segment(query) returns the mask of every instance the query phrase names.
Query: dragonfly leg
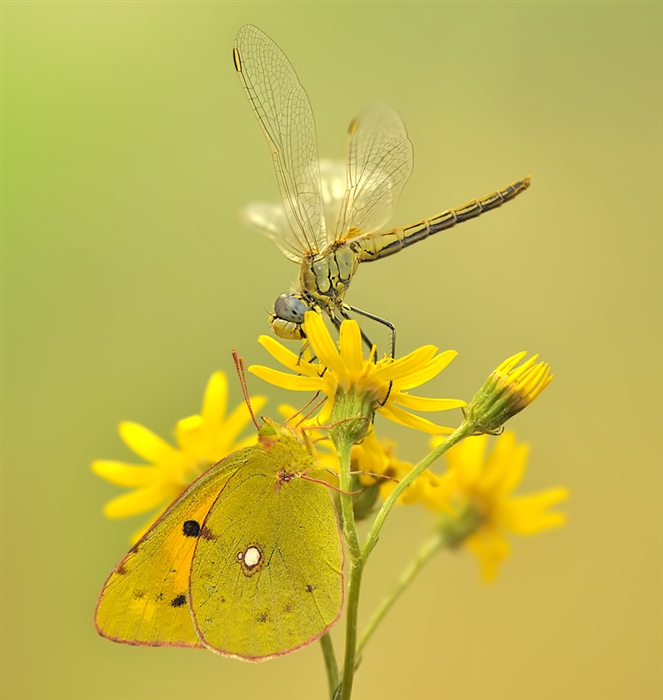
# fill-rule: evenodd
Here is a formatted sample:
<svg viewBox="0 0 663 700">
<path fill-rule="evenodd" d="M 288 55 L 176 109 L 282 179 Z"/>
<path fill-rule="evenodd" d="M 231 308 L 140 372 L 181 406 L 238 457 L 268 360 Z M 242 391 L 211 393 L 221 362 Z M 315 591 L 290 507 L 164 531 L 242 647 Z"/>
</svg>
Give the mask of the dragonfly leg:
<svg viewBox="0 0 663 700">
<path fill-rule="evenodd" d="M 378 402 L 380 406 L 385 406 L 388 400 L 392 390 L 393 386 L 393 381 L 390 381 L 387 392 L 383 400 Z"/>
<path fill-rule="evenodd" d="M 384 325 L 389 328 L 391 336 L 391 358 L 395 358 L 396 336 L 396 330 L 394 325 L 389 321 L 368 312 L 366 312 L 350 305 L 346 305 L 348 309 L 355 313 L 375 321 Z"/>
<path fill-rule="evenodd" d="M 299 353 L 297 364 L 299 365 L 301 362 L 307 349 L 310 347 L 310 343 L 308 339 L 306 339 L 306 340 L 302 345 L 300 350 Z M 314 353 L 312 362 L 316 359 Z"/>
</svg>

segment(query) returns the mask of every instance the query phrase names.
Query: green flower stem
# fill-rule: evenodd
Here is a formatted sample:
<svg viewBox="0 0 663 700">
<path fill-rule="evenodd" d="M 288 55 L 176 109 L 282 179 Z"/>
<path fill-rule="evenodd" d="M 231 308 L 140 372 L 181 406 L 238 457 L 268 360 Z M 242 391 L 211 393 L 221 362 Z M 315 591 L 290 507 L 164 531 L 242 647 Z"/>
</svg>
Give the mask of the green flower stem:
<svg viewBox="0 0 663 700">
<path fill-rule="evenodd" d="M 379 533 L 382 528 L 387 517 L 399 498 L 411 483 L 445 452 L 460 441 L 472 434 L 475 426 L 470 422 L 463 422 L 460 427 L 445 440 L 446 441 L 436 448 L 417 465 L 409 473 L 396 487 L 386 499 L 374 521 L 363 548 L 362 553 L 362 559 L 364 564 L 377 543 L 379 537 Z"/>
<path fill-rule="evenodd" d="M 340 682 L 339 672 L 335 655 L 331 638 L 329 633 L 325 633 L 320 639 L 320 643 L 322 648 L 325 664 L 329 689 L 329 699 L 333 700 L 334 694 Z"/>
<path fill-rule="evenodd" d="M 423 567 L 436 552 L 445 545 L 445 537 L 440 533 L 434 533 L 423 545 L 415 557 L 408 565 L 399 578 L 391 592 L 385 597 L 360 637 L 357 649 L 357 656 L 359 656 L 368 641 L 387 613 L 405 589 Z"/>
<path fill-rule="evenodd" d="M 346 433 L 343 440 L 340 435 L 336 445 L 339 461 L 339 475 L 340 487 L 343 492 L 340 497 L 345 540 L 348 550 L 350 561 L 350 579 L 348 589 L 348 598 L 346 602 L 346 630 L 345 653 L 341 700 L 349 700 L 351 696 L 355 666 L 355 653 L 357 641 L 357 622 L 360 586 L 363 569 L 362 553 L 356 530 L 352 497 L 349 493 L 351 489 L 350 460 L 353 441 Z"/>
</svg>

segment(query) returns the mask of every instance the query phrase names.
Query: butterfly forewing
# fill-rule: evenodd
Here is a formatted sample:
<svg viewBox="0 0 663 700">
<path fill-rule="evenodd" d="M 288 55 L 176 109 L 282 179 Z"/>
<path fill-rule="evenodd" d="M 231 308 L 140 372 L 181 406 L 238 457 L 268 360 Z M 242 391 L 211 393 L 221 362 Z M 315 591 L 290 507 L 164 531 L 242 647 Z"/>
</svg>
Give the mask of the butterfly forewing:
<svg viewBox="0 0 663 700">
<path fill-rule="evenodd" d="M 248 451 L 244 450 L 212 468 L 190 486 L 132 549 L 113 572 L 106 583 L 99 598 L 95 618 L 97 629 L 104 636 L 119 642 L 153 646 L 202 646 L 195 631 L 187 599 L 191 564 L 197 539 L 204 534 L 202 523 L 229 478 L 245 461 Z"/>
<path fill-rule="evenodd" d="M 208 537 L 198 541 L 193 562 L 190 589 L 193 614 L 198 632 L 205 645 L 216 651 L 248 660 L 260 660 L 290 652 L 318 637 L 338 619 L 343 599 L 343 552 L 336 514 L 329 492 L 324 486 L 298 477 L 285 481 L 279 474 L 284 464 L 268 463 L 268 455 L 259 470 L 247 475 L 238 472 L 230 481 L 211 510 L 204 525 Z"/>
</svg>

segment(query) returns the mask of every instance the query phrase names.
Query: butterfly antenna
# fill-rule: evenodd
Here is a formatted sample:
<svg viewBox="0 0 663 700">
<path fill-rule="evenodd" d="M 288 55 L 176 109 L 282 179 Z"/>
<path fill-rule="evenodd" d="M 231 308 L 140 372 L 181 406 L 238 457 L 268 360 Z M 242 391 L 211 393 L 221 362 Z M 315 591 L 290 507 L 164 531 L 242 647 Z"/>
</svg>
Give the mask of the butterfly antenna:
<svg viewBox="0 0 663 700">
<path fill-rule="evenodd" d="M 260 430 L 260 426 L 257 421 L 251 405 L 246 379 L 246 373 L 244 359 L 239 356 L 236 350 L 232 351 L 233 358 L 244 396 L 244 399 L 254 424 L 258 430 Z"/>
</svg>

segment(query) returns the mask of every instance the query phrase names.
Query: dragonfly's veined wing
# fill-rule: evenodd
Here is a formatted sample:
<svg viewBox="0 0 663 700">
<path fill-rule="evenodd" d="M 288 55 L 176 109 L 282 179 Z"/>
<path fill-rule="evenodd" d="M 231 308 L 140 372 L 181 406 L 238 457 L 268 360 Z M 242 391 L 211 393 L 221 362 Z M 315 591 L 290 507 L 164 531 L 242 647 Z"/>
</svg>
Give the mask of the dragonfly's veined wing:
<svg viewBox="0 0 663 700">
<path fill-rule="evenodd" d="M 321 190 L 315 126 L 312 109 L 308 97 L 288 59 L 270 38 L 253 25 L 246 25 L 239 30 L 235 41 L 234 56 L 235 66 L 255 114 L 259 121 L 268 141 L 289 227 L 277 237 L 272 236 L 283 252 L 292 259 L 302 260 L 305 256 L 318 252 L 326 245 L 327 239 Z"/>
<path fill-rule="evenodd" d="M 335 231 L 344 199 L 346 194 L 346 163 L 339 160 L 322 159 L 320 162 L 320 170 L 322 194 L 327 230 L 332 233 Z"/>
<path fill-rule="evenodd" d="M 251 204 L 241 209 L 240 218 L 243 223 L 257 230 L 272 240 L 288 258 L 299 263 L 303 262 L 301 257 L 292 253 L 281 244 L 290 230 L 290 225 L 285 211 L 281 203 L 269 203 L 260 202 Z M 346 162 L 323 159 L 319 163 L 320 168 L 321 190 L 326 222 L 329 230 L 335 230 L 339 214 L 346 192 Z"/>
<path fill-rule="evenodd" d="M 347 168 L 347 191 L 341 208 L 334 239 L 341 240 L 360 232 L 368 233 L 380 229 L 392 216 L 399 196 L 412 171 L 413 165 L 413 149 L 401 117 L 389 105 L 378 103 L 368 107 L 350 125 L 349 134 Z"/>
</svg>

